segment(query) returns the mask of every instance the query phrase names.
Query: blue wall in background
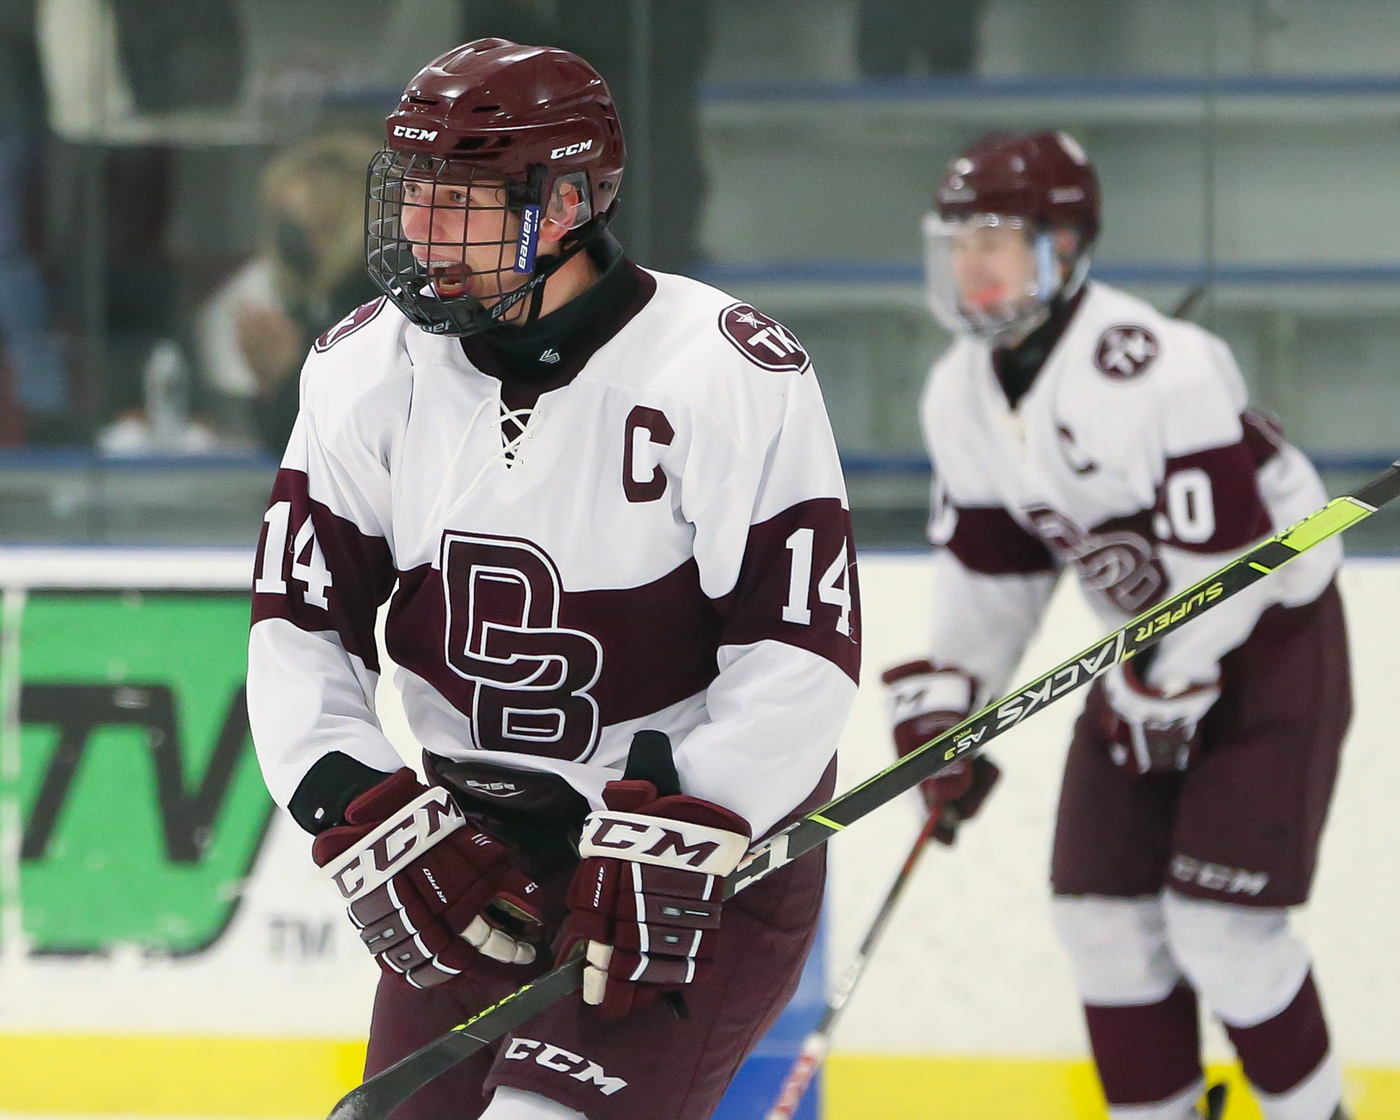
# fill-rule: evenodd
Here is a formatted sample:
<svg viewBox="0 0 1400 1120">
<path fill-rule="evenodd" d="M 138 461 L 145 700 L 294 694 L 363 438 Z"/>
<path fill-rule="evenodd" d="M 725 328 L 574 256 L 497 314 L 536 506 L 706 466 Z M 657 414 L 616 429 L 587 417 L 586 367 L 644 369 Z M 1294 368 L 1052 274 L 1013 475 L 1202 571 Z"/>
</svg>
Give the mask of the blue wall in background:
<svg viewBox="0 0 1400 1120">
<path fill-rule="evenodd" d="M 797 990 L 791 1002 L 739 1071 L 711 1120 L 762 1120 L 776 1101 L 778 1091 L 800 1051 L 803 1040 L 820 1018 L 827 996 L 826 973 L 826 935 L 823 921 Z M 822 1076 L 819 1071 L 808 1090 L 793 1120 L 817 1120 L 821 1113 L 820 1107 Z"/>
</svg>

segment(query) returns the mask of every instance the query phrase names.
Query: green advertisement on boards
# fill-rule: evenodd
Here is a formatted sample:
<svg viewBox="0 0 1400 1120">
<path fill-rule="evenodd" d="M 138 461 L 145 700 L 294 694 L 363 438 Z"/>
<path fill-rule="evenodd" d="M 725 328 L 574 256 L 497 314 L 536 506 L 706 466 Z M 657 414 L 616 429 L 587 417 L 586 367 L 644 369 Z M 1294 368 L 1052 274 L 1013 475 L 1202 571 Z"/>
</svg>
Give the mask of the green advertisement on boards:
<svg viewBox="0 0 1400 1120">
<path fill-rule="evenodd" d="M 203 951 L 216 942 L 231 920 L 274 810 L 260 776 L 252 748 L 244 697 L 249 609 L 247 592 L 29 592 L 20 620 L 19 769 L 17 792 L 20 809 L 20 908 L 29 951 L 40 954 L 91 954 L 123 942 L 162 954 L 185 955 Z"/>
</svg>

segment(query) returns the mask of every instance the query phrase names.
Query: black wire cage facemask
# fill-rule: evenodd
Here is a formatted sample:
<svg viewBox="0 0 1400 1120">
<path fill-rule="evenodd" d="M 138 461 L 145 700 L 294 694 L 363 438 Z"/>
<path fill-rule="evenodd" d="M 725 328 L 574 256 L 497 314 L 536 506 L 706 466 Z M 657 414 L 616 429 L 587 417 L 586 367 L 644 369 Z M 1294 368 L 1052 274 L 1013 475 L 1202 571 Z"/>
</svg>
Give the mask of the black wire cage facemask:
<svg viewBox="0 0 1400 1120">
<path fill-rule="evenodd" d="M 573 213 L 571 234 L 558 254 L 538 255 L 546 167 L 532 165 L 525 180 L 504 180 L 496 173 L 458 161 L 385 149 L 372 158 L 368 175 L 365 256 L 369 278 L 413 322 L 431 334 L 466 336 L 507 327 L 526 326 L 538 317 L 546 280 L 567 260 L 602 233 L 608 215 L 592 215 L 586 175 L 582 172 L 559 177 L 555 184 L 573 184 L 582 202 Z"/>
</svg>

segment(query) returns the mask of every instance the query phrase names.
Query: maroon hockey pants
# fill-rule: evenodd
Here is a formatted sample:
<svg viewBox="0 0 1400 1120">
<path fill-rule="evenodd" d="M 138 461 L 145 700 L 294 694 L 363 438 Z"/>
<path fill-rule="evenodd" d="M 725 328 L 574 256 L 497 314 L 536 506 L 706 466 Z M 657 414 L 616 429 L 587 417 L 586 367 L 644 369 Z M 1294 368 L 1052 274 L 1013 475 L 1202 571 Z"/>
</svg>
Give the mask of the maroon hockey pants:
<svg viewBox="0 0 1400 1120">
<path fill-rule="evenodd" d="M 690 1018 L 682 1022 L 665 1002 L 657 1001 L 615 1023 L 606 1023 L 576 995 L 563 999 L 496 1044 L 467 1059 L 422 1089 L 394 1113 L 394 1120 L 473 1120 L 482 1113 L 494 1088 L 504 1085 L 540 1094 L 597 1120 L 699 1120 L 710 1116 L 742 1061 L 778 1016 L 794 992 L 816 932 L 825 880 L 824 852 L 812 852 L 746 889 L 725 904 L 714 969 L 706 979 L 683 989 Z M 482 958 L 478 968 L 434 989 L 417 990 L 398 977 L 382 976 L 375 1003 L 365 1074 L 377 1073 L 541 973 L 541 966 L 509 967 Z M 541 886 L 560 897 L 568 876 Z"/>
<path fill-rule="evenodd" d="M 1311 605 L 1267 609 L 1245 643 L 1222 659 L 1222 696 L 1204 721 L 1202 759 L 1184 775 L 1137 777 L 1112 764 L 1102 726 L 1106 700 L 1096 685 L 1076 726 L 1063 781 L 1051 878 L 1057 894 L 1136 898 L 1157 895 L 1164 887 L 1188 896 L 1245 906 L 1290 907 L 1307 901 L 1352 706 L 1346 632 L 1340 596 L 1333 583 Z M 1163 1100 L 1183 1091 L 1200 1076 L 1195 993 L 1184 982 L 1160 1004 L 1085 1008 L 1096 1060 L 1110 1103 L 1140 1104 Z M 1268 1093 L 1283 1093 L 1311 1074 L 1327 1051 L 1327 1029 L 1311 976 L 1290 1005 L 1264 1024 L 1229 1031 L 1251 1082 Z"/>
</svg>

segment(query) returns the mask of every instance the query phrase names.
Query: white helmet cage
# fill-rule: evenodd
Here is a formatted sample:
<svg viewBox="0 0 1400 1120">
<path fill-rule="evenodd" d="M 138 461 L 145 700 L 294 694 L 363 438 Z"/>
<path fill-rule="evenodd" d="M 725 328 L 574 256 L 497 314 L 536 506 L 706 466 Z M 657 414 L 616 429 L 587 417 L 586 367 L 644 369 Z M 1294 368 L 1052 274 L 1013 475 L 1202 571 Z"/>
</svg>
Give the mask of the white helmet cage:
<svg viewBox="0 0 1400 1120">
<path fill-rule="evenodd" d="M 1054 230 L 1040 226 L 1020 216 L 990 213 L 948 218 L 929 211 L 922 221 L 927 305 L 937 320 L 951 332 L 969 335 L 999 345 L 1013 345 L 1048 319 L 1050 305 L 1056 297 L 1070 297 L 1081 288 L 1090 265 L 1087 249 L 1079 246 L 1068 260 L 1056 250 Z M 964 297 L 955 271 L 954 252 L 959 239 L 979 229 L 1008 228 L 1023 231 L 1034 264 L 1024 286 L 989 308 L 972 308 Z"/>
</svg>

